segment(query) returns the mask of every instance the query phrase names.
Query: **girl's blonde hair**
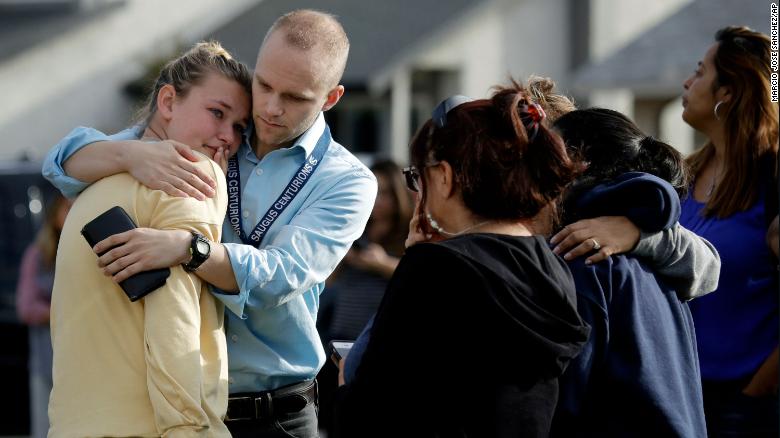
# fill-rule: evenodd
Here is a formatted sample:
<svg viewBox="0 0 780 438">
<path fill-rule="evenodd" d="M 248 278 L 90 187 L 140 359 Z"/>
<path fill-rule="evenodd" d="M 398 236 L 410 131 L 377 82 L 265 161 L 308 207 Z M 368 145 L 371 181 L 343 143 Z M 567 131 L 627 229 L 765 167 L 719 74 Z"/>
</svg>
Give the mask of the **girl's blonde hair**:
<svg viewBox="0 0 780 438">
<path fill-rule="evenodd" d="M 184 97 L 193 86 L 200 84 L 207 74 L 212 72 L 221 74 L 226 78 L 238 82 L 250 96 L 251 94 L 251 75 L 245 65 L 236 59 L 216 41 L 200 42 L 180 56 L 170 61 L 163 66 L 148 98 L 137 119 L 143 126 L 148 125 L 157 108 L 157 97 L 162 87 L 168 84 L 173 86 L 178 96 Z"/>
</svg>

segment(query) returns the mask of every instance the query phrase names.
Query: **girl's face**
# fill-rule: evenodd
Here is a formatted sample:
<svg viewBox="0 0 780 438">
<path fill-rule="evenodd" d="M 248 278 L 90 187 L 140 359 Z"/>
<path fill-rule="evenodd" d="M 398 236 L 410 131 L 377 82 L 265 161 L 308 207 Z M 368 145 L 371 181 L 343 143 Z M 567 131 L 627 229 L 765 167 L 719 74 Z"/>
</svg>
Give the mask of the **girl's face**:
<svg viewBox="0 0 780 438">
<path fill-rule="evenodd" d="M 717 74 L 714 62 L 714 58 L 719 43 L 714 43 L 706 52 L 703 60 L 699 62 L 696 69 L 691 76 L 687 78 L 683 85 L 684 89 L 682 98 L 684 110 L 682 116 L 683 120 L 695 129 L 704 132 L 709 125 L 717 122 L 714 112 L 715 105 L 723 98 L 723 87 L 713 88 L 716 83 Z M 719 114 L 723 114 L 723 108 L 719 108 Z"/>
<path fill-rule="evenodd" d="M 229 150 L 230 156 L 236 153 L 249 119 L 251 98 L 240 84 L 217 73 L 212 72 L 206 75 L 201 83 L 192 87 L 184 97 L 176 96 L 173 100 L 166 129 L 167 138 L 186 144 L 213 159 L 219 147 Z"/>
</svg>

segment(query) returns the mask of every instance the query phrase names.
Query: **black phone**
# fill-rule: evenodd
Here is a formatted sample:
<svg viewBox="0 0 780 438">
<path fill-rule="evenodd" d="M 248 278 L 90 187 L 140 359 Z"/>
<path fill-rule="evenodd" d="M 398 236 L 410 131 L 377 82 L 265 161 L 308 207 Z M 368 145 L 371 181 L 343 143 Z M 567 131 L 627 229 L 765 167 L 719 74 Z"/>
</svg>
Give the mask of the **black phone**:
<svg viewBox="0 0 780 438">
<path fill-rule="evenodd" d="M 338 363 L 341 359 L 346 357 L 353 345 L 355 341 L 338 340 L 334 340 L 329 342 L 329 349 L 331 353 L 331 357 L 336 365 L 338 365 Z"/>
<path fill-rule="evenodd" d="M 115 206 L 100 215 L 85 225 L 80 232 L 92 248 L 99 242 L 112 235 L 120 233 L 136 228 L 136 225 L 127 213 L 119 206 Z M 136 301 L 156 289 L 164 285 L 170 273 L 169 267 L 142 272 L 134 275 L 121 282 L 120 286 L 131 301 Z M 98 255 L 102 256 L 112 248 Z"/>
</svg>

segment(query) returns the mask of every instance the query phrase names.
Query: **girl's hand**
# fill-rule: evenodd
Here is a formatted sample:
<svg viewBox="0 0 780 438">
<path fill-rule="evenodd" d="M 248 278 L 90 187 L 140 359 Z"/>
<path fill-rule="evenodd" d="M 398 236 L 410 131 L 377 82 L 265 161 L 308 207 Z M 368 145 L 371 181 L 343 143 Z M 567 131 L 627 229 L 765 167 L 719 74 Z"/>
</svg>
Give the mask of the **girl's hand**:
<svg viewBox="0 0 780 438">
<path fill-rule="evenodd" d="M 219 165 L 222 171 L 225 176 L 227 173 L 229 153 L 229 149 L 224 148 L 220 147 L 217 151 L 214 157 L 214 161 Z"/>
<path fill-rule="evenodd" d="M 640 229 L 624 216 L 606 216 L 590 219 L 581 220 L 568 225 L 551 238 L 550 243 L 554 245 L 553 252 L 557 254 L 564 254 L 563 258 L 568 261 L 593 251 L 597 252 L 586 259 L 586 264 L 599 262 L 614 254 L 629 252 L 636 246 L 640 237 Z"/>
</svg>

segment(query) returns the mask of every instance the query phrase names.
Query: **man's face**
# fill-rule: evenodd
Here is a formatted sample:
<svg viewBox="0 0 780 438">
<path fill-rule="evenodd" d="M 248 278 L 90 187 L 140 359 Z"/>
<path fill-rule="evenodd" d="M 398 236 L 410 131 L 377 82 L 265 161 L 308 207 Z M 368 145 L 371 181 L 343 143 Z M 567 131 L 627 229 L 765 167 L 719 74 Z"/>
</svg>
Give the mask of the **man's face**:
<svg viewBox="0 0 780 438">
<path fill-rule="evenodd" d="M 290 146 L 292 142 L 313 124 L 320 111 L 328 109 L 337 103 L 328 98 L 331 91 L 322 80 L 324 63 L 315 58 L 322 55 L 316 49 L 304 51 L 286 44 L 282 31 L 276 31 L 267 38 L 259 53 L 252 85 L 253 95 L 253 119 L 259 147 L 273 149 Z"/>
</svg>

